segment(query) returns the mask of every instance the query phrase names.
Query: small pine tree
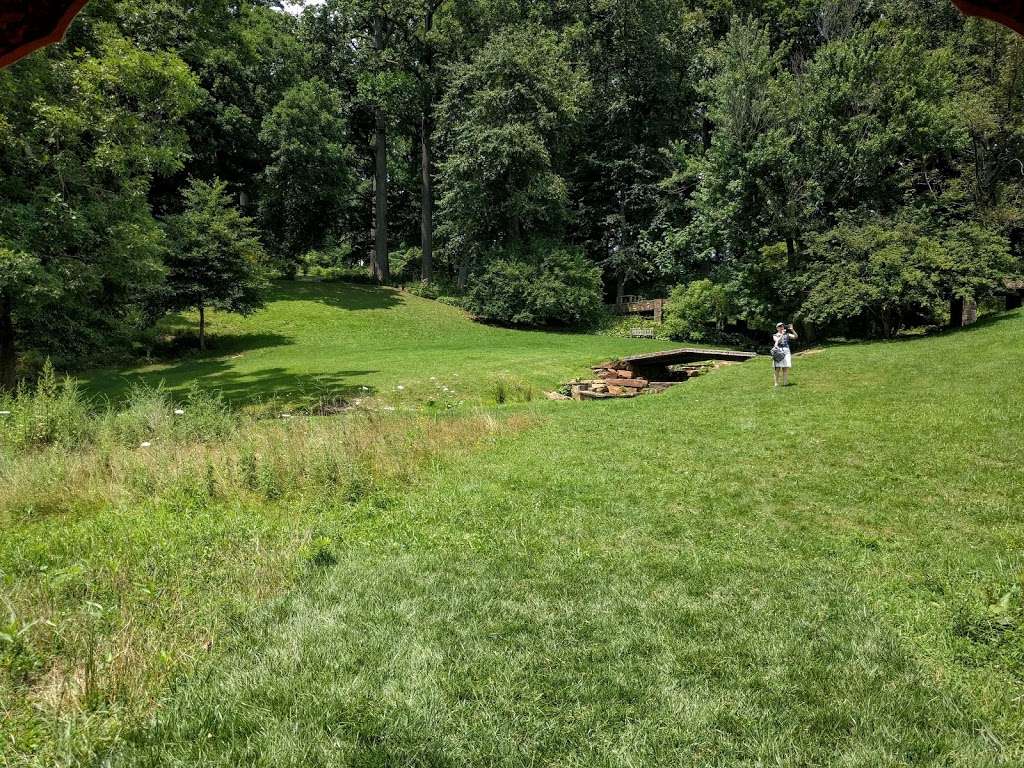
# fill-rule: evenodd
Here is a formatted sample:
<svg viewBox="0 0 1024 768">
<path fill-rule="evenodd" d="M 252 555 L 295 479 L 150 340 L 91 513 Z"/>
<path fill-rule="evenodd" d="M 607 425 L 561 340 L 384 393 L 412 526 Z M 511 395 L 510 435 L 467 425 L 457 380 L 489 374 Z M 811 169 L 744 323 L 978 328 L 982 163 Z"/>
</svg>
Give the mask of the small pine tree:
<svg viewBox="0 0 1024 768">
<path fill-rule="evenodd" d="M 199 314 L 199 335 L 200 349 L 205 351 L 205 312 L 208 307 L 247 315 L 263 306 L 267 280 L 266 257 L 250 219 L 242 215 L 233 204 L 224 182 L 218 179 L 211 184 L 193 179 L 184 192 L 185 207 L 183 212 L 169 218 L 168 227 L 171 243 L 171 251 L 167 259 L 167 307 L 172 310 L 197 309 Z"/>
</svg>

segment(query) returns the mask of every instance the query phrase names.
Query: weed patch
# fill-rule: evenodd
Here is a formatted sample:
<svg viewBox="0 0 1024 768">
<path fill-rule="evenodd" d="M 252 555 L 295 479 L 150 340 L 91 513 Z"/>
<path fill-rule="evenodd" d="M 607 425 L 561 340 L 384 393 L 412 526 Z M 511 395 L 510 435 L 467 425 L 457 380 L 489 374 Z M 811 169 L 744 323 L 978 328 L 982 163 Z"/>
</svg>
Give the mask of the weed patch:
<svg viewBox="0 0 1024 768">
<path fill-rule="evenodd" d="M 516 425 L 485 415 L 437 416 L 364 413 L 338 417 L 264 421 L 229 412 L 220 399 L 195 392 L 177 406 L 160 390 L 134 390 L 122 410 L 91 411 L 72 384 L 51 380 L 6 402 L 21 424 L 45 425 L 5 439 L 0 468 L 0 704 L 5 725 L 2 747 L 14 765 L 94 761 L 147 713 L 172 680 L 192 669 L 240 626 L 233 620 L 337 562 L 338 532 L 360 522 L 356 506 L 371 498 L 378 515 L 391 508 L 397 491 L 413 484 L 424 467 L 457 455 Z"/>
</svg>

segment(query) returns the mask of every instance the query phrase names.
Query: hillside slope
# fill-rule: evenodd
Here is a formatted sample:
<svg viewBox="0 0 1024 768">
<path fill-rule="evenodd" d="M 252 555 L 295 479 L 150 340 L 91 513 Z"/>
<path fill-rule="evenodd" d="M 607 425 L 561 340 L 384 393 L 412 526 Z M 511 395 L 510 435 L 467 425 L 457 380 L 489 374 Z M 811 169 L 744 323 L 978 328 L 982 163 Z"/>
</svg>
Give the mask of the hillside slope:
<svg viewBox="0 0 1024 768">
<path fill-rule="evenodd" d="M 654 342 L 574 334 L 511 330 L 474 323 L 461 310 L 395 290 L 339 283 L 294 283 L 278 283 L 265 309 L 249 317 L 211 312 L 209 326 L 213 347 L 207 355 L 196 354 L 173 364 L 153 365 L 125 371 L 103 371 L 85 377 L 92 390 L 117 396 L 133 382 L 162 383 L 179 392 L 195 382 L 204 387 L 219 390 L 236 403 L 274 396 L 289 398 L 299 392 L 321 391 L 351 395 L 374 393 L 395 395 L 397 386 L 410 399 L 422 399 L 444 385 L 471 402 L 485 398 L 499 377 L 540 387 L 554 387 L 606 357 L 665 347 Z M 196 318 L 186 316 L 175 325 L 180 331 L 194 328 Z"/>
<path fill-rule="evenodd" d="M 428 484 L 384 506 L 363 503 L 347 518 L 324 523 L 338 545 L 337 564 L 321 578 L 261 613 L 118 756 L 129 765 L 702 766 L 980 766 L 1024 763 L 1020 702 L 1024 696 L 1024 486 L 1019 479 L 1024 460 L 1024 314 L 1018 311 L 963 332 L 909 341 L 832 347 L 797 361 L 792 388 L 773 391 L 766 361 L 731 367 L 659 395 L 622 402 L 537 404 L 539 426 L 500 438 L 484 451 L 443 464 Z"/>
</svg>

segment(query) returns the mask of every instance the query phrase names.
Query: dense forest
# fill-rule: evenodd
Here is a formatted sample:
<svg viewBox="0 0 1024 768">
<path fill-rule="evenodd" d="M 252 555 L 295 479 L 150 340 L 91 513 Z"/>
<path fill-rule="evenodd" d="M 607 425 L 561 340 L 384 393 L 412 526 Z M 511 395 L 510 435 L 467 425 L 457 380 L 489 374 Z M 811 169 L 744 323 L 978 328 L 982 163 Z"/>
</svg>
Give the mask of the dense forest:
<svg viewBox="0 0 1024 768">
<path fill-rule="evenodd" d="M 62 44 L 34 54 L 0 74 L 0 386 L 47 356 L 68 365 L 137 347 L 164 314 L 186 308 L 257 309 L 270 278 L 305 273 L 369 277 L 461 303 L 482 319 L 523 325 L 584 324 L 622 295 L 673 296 L 682 334 L 738 319 L 755 329 L 783 316 L 817 332 L 884 336 L 946 321 L 951 299 L 993 299 L 1006 279 L 1024 272 L 1024 44 L 1000 26 L 962 18 L 947 0 L 712 0 L 334 0 L 304 8 L 235 0 L 93 0 Z"/>
</svg>

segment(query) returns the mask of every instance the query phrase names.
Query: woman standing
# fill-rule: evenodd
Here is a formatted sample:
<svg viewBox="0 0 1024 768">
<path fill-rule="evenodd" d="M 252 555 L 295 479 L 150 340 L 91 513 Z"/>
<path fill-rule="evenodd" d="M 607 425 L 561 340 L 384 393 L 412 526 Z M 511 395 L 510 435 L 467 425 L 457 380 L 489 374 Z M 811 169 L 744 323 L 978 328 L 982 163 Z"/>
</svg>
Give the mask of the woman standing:
<svg viewBox="0 0 1024 768">
<path fill-rule="evenodd" d="M 796 340 L 798 337 L 792 325 L 787 325 L 781 322 L 776 325 L 776 332 L 773 337 L 774 345 L 772 349 L 774 384 L 777 388 L 780 384 L 780 372 L 782 386 L 788 386 L 788 374 L 792 364 L 791 359 L 790 340 Z"/>
</svg>

